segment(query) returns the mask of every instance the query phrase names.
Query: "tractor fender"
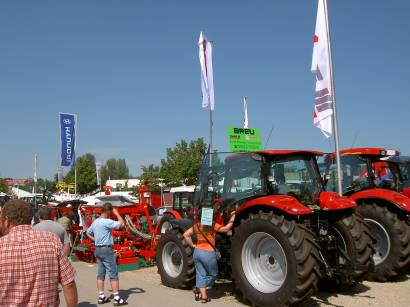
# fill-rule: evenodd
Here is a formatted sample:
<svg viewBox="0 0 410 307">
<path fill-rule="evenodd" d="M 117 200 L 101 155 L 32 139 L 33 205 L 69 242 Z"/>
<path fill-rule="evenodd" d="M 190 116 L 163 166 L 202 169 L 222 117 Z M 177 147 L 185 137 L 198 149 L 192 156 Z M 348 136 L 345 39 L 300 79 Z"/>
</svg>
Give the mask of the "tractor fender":
<svg viewBox="0 0 410 307">
<path fill-rule="evenodd" d="M 291 215 L 300 215 L 311 214 L 314 212 L 309 208 L 300 203 L 298 200 L 291 196 L 285 195 L 272 195 L 268 196 L 265 196 L 253 199 L 247 202 L 241 206 L 237 209 L 237 215 L 253 207 L 258 207 L 265 206 L 277 209 Z"/>
<path fill-rule="evenodd" d="M 167 215 L 171 215 L 173 217 L 171 218 L 178 219 L 182 219 L 182 217 L 178 211 L 174 210 L 169 210 L 165 212 L 164 211 L 163 216 Z"/>
<path fill-rule="evenodd" d="M 176 229 L 177 229 L 183 233 L 184 232 L 188 229 L 193 225 L 193 221 L 188 219 L 171 219 L 170 222 L 173 228 Z"/>
<path fill-rule="evenodd" d="M 340 196 L 337 193 L 333 192 L 321 192 L 320 194 L 319 205 L 320 203 L 320 208 L 324 210 L 339 210 L 344 209 L 353 208 L 357 206 L 355 201 L 348 197 Z"/>
<path fill-rule="evenodd" d="M 410 198 L 398 192 L 391 190 L 377 188 L 371 189 L 360 191 L 349 196 L 357 202 L 361 200 L 370 199 L 380 199 L 388 202 L 393 204 L 398 208 L 407 212 L 410 212 Z"/>
</svg>

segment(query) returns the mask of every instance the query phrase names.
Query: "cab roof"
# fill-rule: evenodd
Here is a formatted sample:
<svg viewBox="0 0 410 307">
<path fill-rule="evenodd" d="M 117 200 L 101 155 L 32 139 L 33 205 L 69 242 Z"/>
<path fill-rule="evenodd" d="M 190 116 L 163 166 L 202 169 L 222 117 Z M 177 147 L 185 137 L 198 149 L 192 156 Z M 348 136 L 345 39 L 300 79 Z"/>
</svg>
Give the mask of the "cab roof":
<svg viewBox="0 0 410 307">
<path fill-rule="evenodd" d="M 377 147 L 371 148 L 373 147 L 370 147 L 366 148 L 353 148 L 341 150 L 340 152 L 342 156 L 349 155 L 358 155 L 377 156 L 395 156 L 399 155 L 399 152 L 395 150 L 384 148 Z M 326 160 L 332 159 L 335 157 L 335 153 L 331 153 L 326 156 Z"/>
<path fill-rule="evenodd" d="M 303 150 L 264 150 L 255 152 L 264 155 L 272 155 L 270 156 L 277 155 L 284 155 L 303 154 L 319 156 L 321 156 L 325 153 L 319 151 Z"/>
</svg>

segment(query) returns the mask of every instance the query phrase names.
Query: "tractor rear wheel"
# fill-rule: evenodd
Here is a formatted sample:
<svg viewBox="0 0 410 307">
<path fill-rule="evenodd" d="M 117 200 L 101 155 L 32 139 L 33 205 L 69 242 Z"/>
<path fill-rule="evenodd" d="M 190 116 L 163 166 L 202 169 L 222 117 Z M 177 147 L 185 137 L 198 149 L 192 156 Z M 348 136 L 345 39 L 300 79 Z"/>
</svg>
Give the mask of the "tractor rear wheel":
<svg viewBox="0 0 410 307">
<path fill-rule="evenodd" d="M 281 215 L 261 211 L 256 214 L 250 214 L 246 220 L 242 220 L 240 225 L 235 229 L 235 233 L 232 239 L 231 256 L 232 275 L 237 292 L 242 295 L 245 301 L 249 301 L 254 306 L 282 306 L 295 303 L 307 297 L 317 289 L 317 283 L 321 276 L 319 264 L 319 251 L 312 232 L 302 225 Z"/>
<path fill-rule="evenodd" d="M 406 273 L 405 270 L 410 262 L 410 225 L 402 218 L 395 213 L 391 211 L 386 207 L 373 203 L 371 204 L 363 204 L 356 209 L 364 218 L 372 234 L 376 241 L 375 246 L 375 252 L 373 256 L 375 264 L 375 272 L 369 273 L 368 276 L 369 280 L 383 282 Z"/>
<path fill-rule="evenodd" d="M 171 229 L 161 236 L 156 252 L 156 260 L 159 274 L 160 274 L 162 283 L 167 286 L 174 288 L 187 288 L 192 286 L 195 276 L 195 270 L 193 258 L 193 251 L 184 240 L 181 232 L 176 229 Z"/>
<path fill-rule="evenodd" d="M 331 259 L 331 265 L 342 264 L 349 264 L 348 262 L 354 266 L 361 266 L 361 268 L 348 272 L 337 272 L 338 274 L 333 278 L 325 278 L 321 282 L 321 286 L 332 289 L 336 288 L 343 291 L 348 289 L 355 285 L 363 279 L 367 271 L 364 267 L 370 267 L 373 261 L 372 258 L 373 251 L 374 252 L 372 240 L 369 230 L 363 218 L 352 212 L 350 212 L 341 216 L 337 214 L 338 217 L 331 218 L 327 221 L 329 225 L 328 229 L 332 236 L 336 238 L 338 245 L 339 253 L 336 254 L 338 259 Z"/>
</svg>

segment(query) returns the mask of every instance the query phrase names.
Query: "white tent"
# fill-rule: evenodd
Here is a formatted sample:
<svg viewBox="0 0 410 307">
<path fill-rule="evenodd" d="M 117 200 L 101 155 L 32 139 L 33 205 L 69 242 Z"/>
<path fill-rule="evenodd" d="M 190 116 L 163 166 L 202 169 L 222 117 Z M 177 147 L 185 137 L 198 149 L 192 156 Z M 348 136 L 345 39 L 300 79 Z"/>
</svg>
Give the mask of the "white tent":
<svg viewBox="0 0 410 307">
<path fill-rule="evenodd" d="M 12 187 L 12 194 L 16 196 L 18 198 L 34 197 L 34 194 L 31 193 L 24 190 L 20 189 L 16 187 Z"/>
</svg>

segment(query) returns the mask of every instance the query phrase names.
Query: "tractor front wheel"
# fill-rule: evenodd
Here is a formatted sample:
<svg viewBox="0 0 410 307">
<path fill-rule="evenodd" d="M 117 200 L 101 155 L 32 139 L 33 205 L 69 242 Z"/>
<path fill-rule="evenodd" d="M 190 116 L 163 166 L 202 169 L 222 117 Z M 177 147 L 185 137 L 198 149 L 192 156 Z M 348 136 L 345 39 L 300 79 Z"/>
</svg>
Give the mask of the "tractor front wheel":
<svg viewBox="0 0 410 307">
<path fill-rule="evenodd" d="M 410 264 L 410 226 L 404 218 L 400 218 L 397 214 L 389 210 L 387 207 L 378 205 L 374 204 L 363 204 L 356 209 L 364 218 L 372 234 L 376 241 L 375 246 L 375 252 L 373 256 L 375 264 L 375 272 L 369 273 L 368 276 L 369 280 L 383 282 L 406 273 L 405 268 Z"/>
<path fill-rule="evenodd" d="M 235 233 L 232 239 L 231 257 L 232 275 L 236 289 L 250 305 L 265 306 L 282 306 L 295 303 L 305 298 L 315 291 L 321 275 L 319 265 L 319 251 L 312 232 L 299 223 L 284 216 L 260 211 L 258 214 L 250 214 L 246 220 L 242 220 L 240 225 L 235 229 Z"/>
<path fill-rule="evenodd" d="M 191 286 L 195 277 L 195 270 L 193 258 L 193 251 L 184 240 L 181 232 L 175 228 L 162 234 L 156 251 L 156 260 L 159 274 L 160 274 L 162 283 L 167 286 L 174 288 L 187 288 Z"/>
<path fill-rule="evenodd" d="M 164 214 L 161 218 L 159 223 L 159 227 L 158 227 L 160 235 L 162 235 L 169 230 L 172 229 L 172 225 L 170 221 L 173 217 L 172 215 L 168 214 Z"/>
</svg>

